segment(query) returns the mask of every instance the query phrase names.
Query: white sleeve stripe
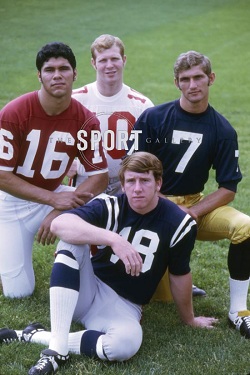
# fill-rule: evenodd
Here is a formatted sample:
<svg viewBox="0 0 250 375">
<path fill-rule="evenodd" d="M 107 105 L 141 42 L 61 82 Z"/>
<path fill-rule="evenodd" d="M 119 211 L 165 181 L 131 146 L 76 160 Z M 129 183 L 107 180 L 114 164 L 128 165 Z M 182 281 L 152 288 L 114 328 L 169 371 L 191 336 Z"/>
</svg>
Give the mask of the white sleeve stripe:
<svg viewBox="0 0 250 375">
<path fill-rule="evenodd" d="M 95 175 L 108 172 L 108 169 L 106 168 L 104 169 L 97 169 L 93 171 L 89 171 L 88 173 L 86 170 L 86 175 L 89 176 Z"/>
<path fill-rule="evenodd" d="M 106 199 L 106 201 L 105 201 L 107 206 L 108 212 L 108 216 L 106 228 L 108 230 L 110 230 L 112 217 L 111 216 L 112 211 L 112 207 L 110 199 Z"/>
<path fill-rule="evenodd" d="M 111 197 L 107 199 L 106 198 L 106 203 L 108 211 L 108 217 L 106 229 L 109 230 L 115 231 L 116 232 L 118 225 L 118 221 L 117 219 L 119 214 L 119 210 L 118 199 Z"/>
<path fill-rule="evenodd" d="M 187 221 L 191 220 L 190 219 L 190 216 L 189 215 L 185 215 L 184 219 L 182 221 L 176 230 L 172 238 L 172 241 L 176 241 L 175 240 L 179 235 L 179 234 L 182 230 L 182 228 L 186 226 Z"/>
<path fill-rule="evenodd" d="M 0 170 L 7 171 L 13 171 L 14 169 L 15 168 L 4 166 L 0 166 Z"/>
<path fill-rule="evenodd" d="M 114 214 L 115 218 L 114 216 L 114 227 L 113 231 L 115 231 L 116 233 L 118 226 L 118 222 L 119 210 L 118 199 L 115 199 Z"/>
<path fill-rule="evenodd" d="M 189 215 L 186 215 L 183 220 L 178 227 L 173 236 L 170 243 L 170 247 L 174 247 L 191 229 L 192 226 L 196 225 L 196 221 L 192 219 Z"/>
</svg>

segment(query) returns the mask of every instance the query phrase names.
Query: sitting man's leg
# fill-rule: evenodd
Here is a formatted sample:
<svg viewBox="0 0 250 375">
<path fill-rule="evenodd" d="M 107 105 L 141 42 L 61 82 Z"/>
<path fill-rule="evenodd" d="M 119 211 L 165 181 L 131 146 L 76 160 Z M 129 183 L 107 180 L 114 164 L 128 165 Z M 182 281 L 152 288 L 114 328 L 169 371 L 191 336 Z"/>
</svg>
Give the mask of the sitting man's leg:
<svg viewBox="0 0 250 375">
<path fill-rule="evenodd" d="M 50 291 L 51 333 L 49 344 L 49 348 L 43 351 L 40 359 L 34 367 L 30 368 L 29 375 L 53 373 L 68 360 L 68 338 L 74 312 L 79 298 L 80 282 L 80 278 L 79 263 L 74 254 L 76 253 L 80 254 L 82 258 L 83 268 L 87 274 L 93 272 L 90 259 L 89 248 L 87 245 L 81 246 L 76 246 L 60 241 L 57 248 L 56 258 L 53 267 L 51 276 Z M 94 292 L 95 289 L 94 274 L 92 288 L 89 293 Z M 34 334 L 32 340 L 34 341 L 39 338 Z M 40 336 L 43 335 L 43 332 L 39 332 Z"/>
<path fill-rule="evenodd" d="M 58 246 L 56 259 L 52 270 L 50 294 L 51 298 L 51 333 L 47 331 L 38 323 L 34 323 L 21 331 L 5 329 L 0 330 L 0 342 L 7 343 L 16 340 L 32 342 L 49 345 L 49 349 L 43 350 L 41 359 L 29 371 L 30 375 L 53 373 L 62 365 L 67 362 L 69 352 L 85 355 L 111 361 L 115 360 L 122 361 L 129 359 L 139 350 L 142 340 L 142 329 L 140 324 L 141 314 L 141 307 L 122 298 L 108 286 L 95 277 L 90 259 L 88 246 L 73 246 L 60 241 Z M 87 329 L 69 334 L 70 327 L 73 315 L 75 320 L 82 323 Z"/>
</svg>

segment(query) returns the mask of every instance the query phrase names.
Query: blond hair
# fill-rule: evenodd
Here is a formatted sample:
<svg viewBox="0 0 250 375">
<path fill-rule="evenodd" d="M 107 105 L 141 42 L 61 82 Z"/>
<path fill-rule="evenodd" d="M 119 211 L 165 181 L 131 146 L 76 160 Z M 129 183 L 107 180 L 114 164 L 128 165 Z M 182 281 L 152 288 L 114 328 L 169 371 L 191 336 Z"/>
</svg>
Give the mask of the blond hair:
<svg viewBox="0 0 250 375">
<path fill-rule="evenodd" d="M 117 37 L 109 34 L 104 34 L 95 39 L 91 46 L 91 54 L 93 59 L 95 60 L 96 58 L 95 51 L 98 51 L 99 53 L 106 49 L 108 49 L 115 45 L 118 47 L 119 47 L 121 56 L 124 57 L 124 53 L 125 47 L 123 43 L 120 38 Z"/>
</svg>

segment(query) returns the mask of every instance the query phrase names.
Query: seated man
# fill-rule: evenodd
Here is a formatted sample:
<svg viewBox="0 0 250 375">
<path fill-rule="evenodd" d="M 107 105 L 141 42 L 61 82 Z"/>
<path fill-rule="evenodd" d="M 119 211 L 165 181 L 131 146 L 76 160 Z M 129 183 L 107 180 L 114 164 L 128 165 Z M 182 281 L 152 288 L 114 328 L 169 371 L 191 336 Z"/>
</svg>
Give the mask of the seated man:
<svg viewBox="0 0 250 375">
<path fill-rule="evenodd" d="M 144 152 L 139 152 L 125 158 L 122 163 L 119 176 L 124 194 L 115 196 L 102 195 L 83 206 L 61 214 L 51 223 L 51 231 L 61 239 L 57 248 L 57 253 L 51 276 L 50 295 L 51 323 L 51 333 L 43 330 L 42 326 L 38 323 L 29 326 L 23 331 L 15 331 L 4 328 L 0 332 L 0 342 L 6 342 L 16 339 L 48 345 L 37 364 L 30 369 L 29 375 L 54 374 L 62 364 L 66 363 L 69 357 L 68 352 L 76 353 L 111 361 L 125 361 L 137 353 L 142 343 L 142 328 L 140 324 L 143 305 L 149 302 L 158 284 L 168 267 L 169 271 L 171 290 L 181 321 L 189 326 L 212 328 L 217 319 L 205 317 L 195 317 L 192 304 L 192 280 L 189 263 L 197 232 L 195 220 L 176 205 L 168 200 L 158 196 L 162 181 L 162 164 L 154 155 Z M 69 333 L 72 320 L 82 323 L 85 329 L 79 332 Z M 91 259 L 88 244 L 98 245 L 98 252 Z"/>
</svg>

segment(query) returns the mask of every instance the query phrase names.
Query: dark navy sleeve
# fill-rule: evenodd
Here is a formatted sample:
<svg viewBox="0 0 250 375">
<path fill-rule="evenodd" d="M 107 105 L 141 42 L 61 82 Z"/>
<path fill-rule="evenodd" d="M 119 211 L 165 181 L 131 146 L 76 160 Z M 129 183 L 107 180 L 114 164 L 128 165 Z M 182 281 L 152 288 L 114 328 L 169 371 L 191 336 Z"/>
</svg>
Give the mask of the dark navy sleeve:
<svg viewBox="0 0 250 375">
<path fill-rule="evenodd" d="M 95 199 L 80 207 L 70 210 L 69 210 L 65 212 L 76 215 L 87 222 L 98 227 L 104 228 L 106 227 L 108 211 L 105 202 L 105 200 L 101 199 Z"/>
<path fill-rule="evenodd" d="M 188 215 L 184 218 L 187 220 L 186 225 L 182 229 L 182 233 L 183 237 L 177 242 L 172 245 L 170 249 L 169 266 L 169 272 L 175 275 L 184 275 L 190 272 L 190 259 L 192 251 L 193 250 L 197 232 L 197 228 L 194 224 L 194 220 Z"/>
<path fill-rule="evenodd" d="M 219 187 L 223 187 L 232 191 L 237 192 L 237 184 L 241 181 L 242 177 L 238 161 L 239 157 L 239 149 L 238 145 L 237 134 L 234 128 L 230 124 L 224 117 L 214 110 L 214 119 L 217 123 L 218 135 L 218 140 L 216 150 L 216 155 L 213 162 L 213 167 L 216 171 L 216 180 Z"/>
<path fill-rule="evenodd" d="M 242 177 L 238 163 L 238 150 L 236 142 L 230 141 L 225 141 L 220 143 L 218 152 L 216 158 L 214 162 L 214 169 L 216 169 L 216 179 L 219 187 L 223 187 L 232 191 L 237 192 L 237 184 L 241 181 Z"/>
</svg>

